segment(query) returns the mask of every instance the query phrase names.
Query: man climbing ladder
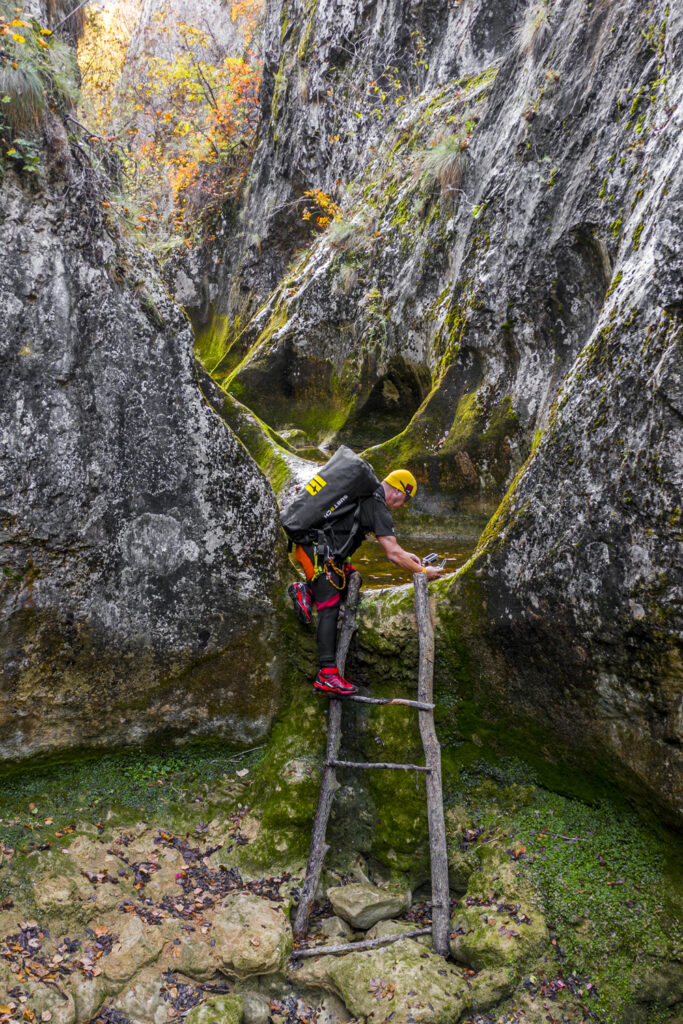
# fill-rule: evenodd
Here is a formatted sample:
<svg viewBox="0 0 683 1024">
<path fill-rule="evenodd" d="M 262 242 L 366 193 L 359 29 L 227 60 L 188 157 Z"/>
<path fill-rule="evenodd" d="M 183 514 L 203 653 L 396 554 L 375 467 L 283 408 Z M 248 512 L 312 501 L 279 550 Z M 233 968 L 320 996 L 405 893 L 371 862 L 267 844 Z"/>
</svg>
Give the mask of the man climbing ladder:
<svg viewBox="0 0 683 1024">
<path fill-rule="evenodd" d="M 316 690 L 335 696 L 348 696 L 357 693 L 357 688 L 340 674 L 336 660 L 337 625 L 341 601 L 345 598 L 349 573 L 353 570 L 350 557 L 371 533 L 375 535 L 390 562 L 412 573 L 423 572 L 429 580 L 441 576 L 442 568 L 422 566 L 419 557 L 405 550 L 396 540 L 392 512 L 400 508 L 417 493 L 417 483 L 412 473 L 404 469 L 394 470 L 380 483 L 370 465 L 343 445 L 306 485 L 302 492 L 282 513 L 282 522 L 291 544 L 295 545 L 295 557 L 306 575 L 306 583 L 292 583 L 288 589 L 297 616 L 303 624 L 311 624 L 313 605 L 317 610 L 317 638 L 319 669 L 313 684 Z"/>
</svg>

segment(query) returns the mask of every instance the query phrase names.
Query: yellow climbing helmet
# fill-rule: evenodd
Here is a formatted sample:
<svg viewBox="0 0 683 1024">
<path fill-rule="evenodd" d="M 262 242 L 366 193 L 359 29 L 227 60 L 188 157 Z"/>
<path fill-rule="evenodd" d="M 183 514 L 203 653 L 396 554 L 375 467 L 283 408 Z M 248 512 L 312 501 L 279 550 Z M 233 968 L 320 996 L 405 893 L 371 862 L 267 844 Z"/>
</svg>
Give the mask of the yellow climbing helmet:
<svg viewBox="0 0 683 1024">
<path fill-rule="evenodd" d="M 405 493 L 408 499 L 414 497 L 417 491 L 417 481 L 411 472 L 405 469 L 400 469 L 392 471 L 385 479 L 385 482 L 389 484 L 396 489 Z"/>
</svg>

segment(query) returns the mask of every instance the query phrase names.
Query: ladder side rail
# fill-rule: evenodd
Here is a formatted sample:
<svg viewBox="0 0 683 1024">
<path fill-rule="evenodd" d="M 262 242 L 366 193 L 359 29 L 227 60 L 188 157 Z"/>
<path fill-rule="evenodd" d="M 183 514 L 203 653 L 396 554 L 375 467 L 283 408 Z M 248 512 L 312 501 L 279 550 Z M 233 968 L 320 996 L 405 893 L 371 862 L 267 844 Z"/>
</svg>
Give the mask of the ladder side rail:
<svg viewBox="0 0 683 1024">
<path fill-rule="evenodd" d="M 450 898 L 441 770 L 441 753 L 435 727 L 433 712 L 419 714 L 419 728 L 425 755 L 425 763 L 430 770 L 426 775 L 426 787 L 431 866 L 432 894 L 432 930 L 434 951 L 444 956 L 449 953 Z M 434 631 L 426 575 L 421 572 L 414 574 L 414 592 L 419 648 L 418 683 L 418 701 L 426 703 L 433 703 Z"/>
<path fill-rule="evenodd" d="M 334 795 L 338 787 L 333 764 L 338 759 L 341 737 L 342 703 L 339 699 L 331 699 L 329 705 L 328 726 L 325 763 L 313 827 L 304 883 L 294 922 L 293 931 L 295 939 L 302 940 L 307 932 L 309 915 L 318 885 L 324 859 L 329 847 L 326 841 L 326 831 Z M 339 672 L 343 675 L 347 653 L 355 626 L 355 610 L 358 603 L 361 578 L 356 571 L 349 576 L 345 615 L 337 648 L 337 663 Z"/>
</svg>

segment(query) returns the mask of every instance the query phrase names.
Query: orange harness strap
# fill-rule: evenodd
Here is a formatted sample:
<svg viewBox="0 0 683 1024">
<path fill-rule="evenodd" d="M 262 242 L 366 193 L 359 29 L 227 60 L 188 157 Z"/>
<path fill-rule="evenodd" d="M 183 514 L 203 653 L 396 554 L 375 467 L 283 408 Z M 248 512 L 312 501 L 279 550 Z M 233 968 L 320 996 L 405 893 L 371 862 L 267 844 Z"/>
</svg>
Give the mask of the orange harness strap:
<svg viewBox="0 0 683 1024">
<path fill-rule="evenodd" d="M 313 563 L 310 558 L 306 553 L 301 545 L 296 545 L 294 552 L 295 559 L 303 568 L 307 581 L 311 580 L 315 574 L 315 569 Z"/>
</svg>

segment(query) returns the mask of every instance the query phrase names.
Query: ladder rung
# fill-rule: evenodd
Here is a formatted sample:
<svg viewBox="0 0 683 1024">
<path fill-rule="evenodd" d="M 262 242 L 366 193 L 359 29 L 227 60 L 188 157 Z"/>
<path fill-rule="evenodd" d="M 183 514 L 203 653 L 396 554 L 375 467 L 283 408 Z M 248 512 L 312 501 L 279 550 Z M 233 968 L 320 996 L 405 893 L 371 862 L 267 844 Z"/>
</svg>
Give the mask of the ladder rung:
<svg viewBox="0 0 683 1024">
<path fill-rule="evenodd" d="M 432 933 L 431 926 L 383 936 L 375 939 L 334 945 L 308 947 L 292 951 L 291 955 L 293 959 L 297 958 L 318 957 L 324 955 L 335 955 L 367 949 L 375 948 L 379 946 L 392 943 L 407 938 L 411 938 Z"/>
<path fill-rule="evenodd" d="M 373 698 L 357 695 L 352 695 L 344 699 L 347 701 L 378 705 L 398 705 L 411 707 L 421 711 L 431 711 L 435 709 L 435 704 L 400 698 L 388 699 Z"/>
<path fill-rule="evenodd" d="M 388 769 L 411 770 L 427 773 L 431 773 L 432 769 L 427 767 L 413 764 L 408 764 L 377 762 L 353 762 L 334 759 L 324 763 L 326 767 L 352 768 L 369 769 Z"/>
</svg>

